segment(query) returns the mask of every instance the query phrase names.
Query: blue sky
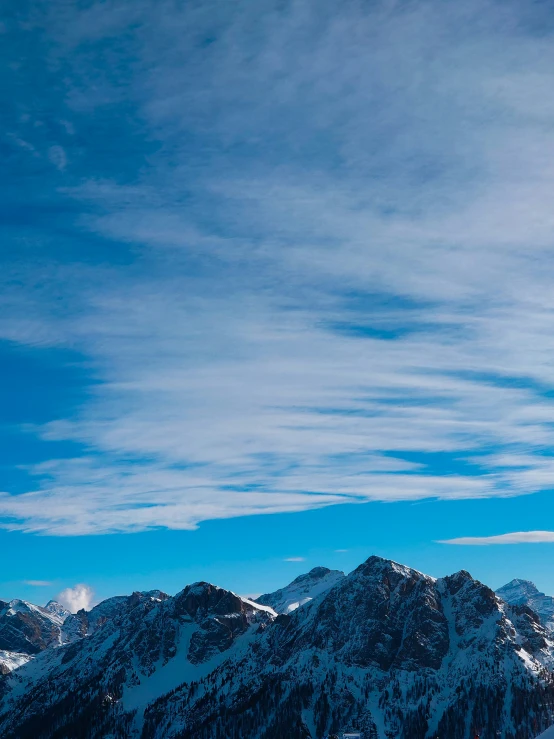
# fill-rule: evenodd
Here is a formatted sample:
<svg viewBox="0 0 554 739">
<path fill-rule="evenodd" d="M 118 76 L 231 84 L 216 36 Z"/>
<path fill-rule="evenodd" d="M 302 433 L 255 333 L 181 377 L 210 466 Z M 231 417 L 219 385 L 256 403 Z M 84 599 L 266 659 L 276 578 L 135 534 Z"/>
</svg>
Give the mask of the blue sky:
<svg viewBox="0 0 554 739">
<path fill-rule="evenodd" d="M 40 602 L 77 583 L 90 584 L 98 597 L 156 585 L 172 592 L 201 577 L 249 594 L 278 586 L 317 563 L 349 570 L 373 552 L 439 575 L 464 567 L 495 587 L 512 577 L 529 577 L 554 594 L 554 577 L 547 566 L 554 544 L 554 364 L 553 157 L 554 19 L 545 4 L 521 2 L 423 2 L 298 0 L 289 2 L 48 2 L 4 3 L 1 22 L 2 166 L 0 330 L 1 414 L 0 545 L 17 560 L 0 574 L 0 597 L 22 596 Z"/>
</svg>

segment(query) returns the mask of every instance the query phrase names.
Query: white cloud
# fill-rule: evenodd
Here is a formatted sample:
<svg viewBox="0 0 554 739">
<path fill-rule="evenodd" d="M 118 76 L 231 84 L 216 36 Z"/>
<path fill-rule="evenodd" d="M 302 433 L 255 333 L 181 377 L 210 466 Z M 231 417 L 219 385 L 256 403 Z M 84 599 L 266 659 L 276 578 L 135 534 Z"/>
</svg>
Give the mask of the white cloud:
<svg viewBox="0 0 554 739">
<path fill-rule="evenodd" d="M 514 532 L 496 536 L 478 537 L 463 537 L 440 541 L 438 543 L 457 545 L 480 546 L 532 543 L 554 543 L 554 531 L 527 531 L 525 532 Z"/>
<path fill-rule="evenodd" d="M 61 53 L 85 46 L 77 77 L 68 77 L 67 97 L 76 114 L 70 128 L 79 134 L 79 113 L 122 100 L 137 112 L 151 140 L 166 142 L 133 179 L 126 171 L 111 180 L 79 179 L 84 184 L 63 194 L 88 215 L 78 225 L 90 235 L 133 246 L 132 261 L 123 266 L 41 265 L 37 274 L 30 259 L 17 276 L 6 270 L 0 296 L 0 336 L 27 345 L 69 347 L 85 356 L 96 384 L 75 414 L 34 429 L 42 439 L 79 442 L 84 456 L 31 467 L 37 486 L 24 495 L 0 494 L 0 513 L 6 527 L 58 535 L 140 530 L 151 527 L 193 528 L 206 519 L 301 510 L 344 502 L 466 498 L 519 495 L 549 488 L 554 470 L 554 401 L 543 390 L 554 387 L 554 300 L 553 225 L 554 146 L 547 128 L 553 104 L 544 91 L 554 86 L 554 43 L 527 30 L 517 4 L 421 2 L 398 11 L 393 4 L 330 6 L 299 0 L 283 16 L 277 3 L 264 0 L 245 24 L 244 8 L 160 13 L 148 3 L 95 4 L 86 13 L 56 6 L 54 33 Z M 120 88 L 101 76 L 91 39 L 129 38 L 133 37 L 132 74 Z M 424 463 L 434 451 L 454 456 L 451 474 L 438 477 Z M 194 161 L 183 143 L 195 139 Z M 22 298 L 20 285 L 33 285 Z"/>
<path fill-rule="evenodd" d="M 53 584 L 51 581 L 39 580 L 23 580 L 24 584 L 32 586 L 41 587 L 51 586 Z"/>
<path fill-rule="evenodd" d="M 85 584 L 78 584 L 74 586 L 64 589 L 57 595 L 56 600 L 68 609 L 70 612 L 75 613 L 82 609 L 89 610 L 93 604 L 94 592 L 90 586 Z"/>
<path fill-rule="evenodd" d="M 287 558 L 286 558 L 282 561 L 289 562 L 304 562 L 306 558 L 302 557 L 289 557 Z"/>
</svg>

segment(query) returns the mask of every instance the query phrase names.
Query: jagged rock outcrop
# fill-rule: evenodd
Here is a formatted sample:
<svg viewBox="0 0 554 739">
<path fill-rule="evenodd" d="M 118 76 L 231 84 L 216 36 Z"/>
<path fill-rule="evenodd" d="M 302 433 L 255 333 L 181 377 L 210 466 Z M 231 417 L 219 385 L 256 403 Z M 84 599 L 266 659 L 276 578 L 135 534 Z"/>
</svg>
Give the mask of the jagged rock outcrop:
<svg viewBox="0 0 554 739">
<path fill-rule="evenodd" d="M 89 611 L 82 609 L 75 614 L 70 614 L 64 622 L 65 642 L 71 642 L 78 638 L 89 636 L 106 623 L 129 612 L 136 605 L 144 600 L 163 601 L 170 597 L 165 593 L 159 590 L 136 592 L 129 596 L 116 596 L 106 599 L 95 606 Z"/>
<path fill-rule="evenodd" d="M 14 599 L 9 602 L 0 601 L 0 650 L 34 655 L 51 646 L 61 644 L 61 628 L 67 612 L 54 607 L 52 601 L 45 607 L 36 606 L 26 601 Z"/>
</svg>

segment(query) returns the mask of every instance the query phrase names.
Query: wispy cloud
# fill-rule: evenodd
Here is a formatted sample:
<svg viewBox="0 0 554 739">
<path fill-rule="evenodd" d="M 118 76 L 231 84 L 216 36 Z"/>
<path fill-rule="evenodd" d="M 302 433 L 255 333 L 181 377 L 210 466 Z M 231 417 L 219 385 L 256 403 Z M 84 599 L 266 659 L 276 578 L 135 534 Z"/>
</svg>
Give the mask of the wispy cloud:
<svg viewBox="0 0 554 739">
<path fill-rule="evenodd" d="M 23 580 L 24 584 L 31 586 L 42 587 L 50 586 L 53 584 L 51 581 L 41 580 Z"/>
<path fill-rule="evenodd" d="M 70 347 L 84 356 L 95 385 L 73 414 L 33 429 L 41 440 L 73 442 L 79 453 L 28 469 L 38 482 L 24 495 L 0 494 L 0 514 L 6 527 L 59 535 L 143 530 L 150 527 L 193 528 L 206 519 L 301 510 L 339 503 L 522 495 L 552 486 L 554 306 L 553 226 L 554 145 L 548 127 L 554 110 L 546 91 L 554 86 L 554 44 L 537 8 L 518 2 L 415 3 L 411 5 L 342 3 L 339 15 L 334 4 L 300 0 L 289 7 L 267 0 L 257 5 L 174 9 L 174 5 L 92 3 L 86 12 L 55 1 L 45 49 L 52 70 L 70 54 L 73 61 L 64 71 L 55 143 L 37 140 L 44 127 L 19 123 L 18 137 L 51 164 L 49 191 L 67 217 L 62 227 L 44 233 L 47 244 L 72 228 L 68 252 L 92 239 L 95 248 L 80 259 L 23 264 L 2 273 L 0 336 L 31 347 Z M 90 122 L 108 117 L 112 137 L 89 135 Z M 451 467 L 439 475 L 432 463 L 437 451 L 449 456 Z M 115 37 L 119 41 L 108 71 L 104 62 Z M 86 135 L 88 158 L 76 142 Z M 107 258 L 91 258 L 101 246 Z"/>
<path fill-rule="evenodd" d="M 456 545 L 479 546 L 515 544 L 536 543 L 554 543 L 554 531 L 527 531 L 525 532 L 516 532 L 493 536 L 481 537 L 463 537 L 440 541 L 437 543 Z"/>
<path fill-rule="evenodd" d="M 286 558 L 282 561 L 289 562 L 304 562 L 306 558 L 302 557 L 289 557 L 287 558 Z"/>
</svg>

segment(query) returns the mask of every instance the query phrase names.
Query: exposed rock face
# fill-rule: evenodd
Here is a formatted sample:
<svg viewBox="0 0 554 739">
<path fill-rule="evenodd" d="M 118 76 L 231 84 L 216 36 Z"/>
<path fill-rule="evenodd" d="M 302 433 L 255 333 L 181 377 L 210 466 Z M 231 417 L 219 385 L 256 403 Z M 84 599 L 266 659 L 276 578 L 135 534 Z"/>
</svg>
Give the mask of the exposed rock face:
<svg viewBox="0 0 554 739">
<path fill-rule="evenodd" d="M 188 660 L 193 664 L 203 663 L 215 655 L 229 649 L 237 637 L 245 633 L 257 615 L 254 609 L 238 596 L 233 593 L 214 586 L 208 583 L 202 582 L 188 587 L 174 598 L 174 614 L 189 619 L 200 627 L 192 635 L 187 655 Z"/>
<path fill-rule="evenodd" d="M 31 658 L 46 650 L 73 642 L 91 634 L 106 623 L 126 613 L 141 601 L 147 599 L 153 599 L 160 602 L 170 597 L 160 591 L 156 590 L 142 593 L 135 593 L 130 596 L 118 596 L 105 600 L 89 611 L 81 610 L 76 614 L 72 614 L 58 602 L 51 600 L 43 607 L 22 600 L 0 601 L 0 676 L 20 667 Z"/>
<path fill-rule="evenodd" d="M 388 670 L 392 668 L 417 669 L 421 667 L 439 667 L 448 646 L 448 626 L 440 607 L 440 599 L 435 590 L 433 579 L 397 564 L 373 556 L 330 591 L 292 615 L 280 653 L 284 662 L 290 658 L 290 649 L 314 648 L 324 650 L 346 664 Z M 293 643 L 288 636 L 293 629 L 297 630 Z"/>
<path fill-rule="evenodd" d="M 99 610 L 110 615 L 90 632 L 76 643 L 47 651 L 0 680 L 0 691 L 4 691 L 0 721 L 0 735 L 9 739 L 50 739 L 54 726 L 58 737 L 161 739 L 242 739 L 245 734 L 262 739 L 314 739 L 339 730 L 359 729 L 366 739 L 466 739 L 468 726 L 480 727 L 484 738 L 529 739 L 548 727 L 554 714 L 554 644 L 536 614 L 525 605 L 508 605 L 464 571 L 438 580 L 387 560 L 372 556 L 356 570 L 290 613 L 279 614 L 206 582 L 189 586 L 171 599 L 138 592 L 116 605 L 109 603 Z"/>
<path fill-rule="evenodd" d="M 31 655 L 37 654 L 48 647 L 61 644 L 61 626 L 64 619 L 46 608 L 39 607 L 22 600 L 13 600 L 9 602 L 0 601 L 0 650 Z"/>
<path fill-rule="evenodd" d="M 125 614 L 141 602 L 146 600 L 163 601 L 170 597 L 160 590 L 134 592 L 131 596 L 115 596 L 107 599 L 95 606 L 89 611 L 82 609 L 75 614 L 70 614 L 64 622 L 65 642 L 71 642 L 78 638 L 90 635 L 106 623 Z"/>
</svg>

